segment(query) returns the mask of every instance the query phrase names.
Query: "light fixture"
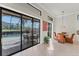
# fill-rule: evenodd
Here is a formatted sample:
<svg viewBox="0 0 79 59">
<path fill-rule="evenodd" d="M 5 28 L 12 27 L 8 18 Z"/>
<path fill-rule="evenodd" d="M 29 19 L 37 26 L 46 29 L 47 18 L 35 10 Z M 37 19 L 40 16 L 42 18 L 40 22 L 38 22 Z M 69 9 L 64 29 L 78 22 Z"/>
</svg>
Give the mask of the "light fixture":
<svg viewBox="0 0 79 59">
<path fill-rule="evenodd" d="M 61 11 L 62 15 L 61 18 L 62 16 L 62 31 L 64 32 L 66 29 L 64 23 L 64 11 Z"/>
<path fill-rule="evenodd" d="M 62 24 L 65 24 L 63 23 L 64 17 L 64 11 L 61 11 L 62 15 Z"/>
</svg>

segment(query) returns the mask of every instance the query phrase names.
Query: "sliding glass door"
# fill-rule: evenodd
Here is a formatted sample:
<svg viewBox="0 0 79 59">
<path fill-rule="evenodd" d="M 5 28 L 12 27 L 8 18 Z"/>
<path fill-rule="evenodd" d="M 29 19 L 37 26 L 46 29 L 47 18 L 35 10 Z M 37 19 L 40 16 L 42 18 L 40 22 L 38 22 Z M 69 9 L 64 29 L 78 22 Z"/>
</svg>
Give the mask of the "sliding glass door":
<svg viewBox="0 0 79 59">
<path fill-rule="evenodd" d="M 33 45 L 34 45 L 39 43 L 40 35 L 40 23 L 39 19 L 33 19 Z"/>
<path fill-rule="evenodd" d="M 21 21 L 20 16 L 11 12 L 5 11 L 3 9 L 2 16 L 2 55 L 8 55 L 20 50 L 20 43 L 21 45 L 20 40 L 21 36 L 20 38 L 21 34 L 21 27 L 20 29 L 21 25 Z M 15 16 L 14 17 L 14 15 L 15 15 Z"/>
<path fill-rule="evenodd" d="M 32 46 L 32 40 L 33 42 L 32 35 L 32 18 L 24 16 L 22 20 L 22 49 L 24 49 L 28 47 Z"/>
<path fill-rule="evenodd" d="M 15 12 L 4 8 L 2 8 L 2 11 L 0 15 L 1 15 L 1 20 L 0 18 L 1 22 L 1 26 L 0 24 L 1 28 L 1 32 L 0 30 L 1 37 L 0 35 L 1 43 L 0 41 L 1 45 L 0 44 L 1 48 L 0 50 L 1 52 L 0 53 L 5 56 L 6 55 L 11 55 L 15 53 L 23 50 L 24 49 L 28 48 L 37 44 L 41 41 L 39 41 L 40 39 L 40 20 L 26 15 Z"/>
</svg>

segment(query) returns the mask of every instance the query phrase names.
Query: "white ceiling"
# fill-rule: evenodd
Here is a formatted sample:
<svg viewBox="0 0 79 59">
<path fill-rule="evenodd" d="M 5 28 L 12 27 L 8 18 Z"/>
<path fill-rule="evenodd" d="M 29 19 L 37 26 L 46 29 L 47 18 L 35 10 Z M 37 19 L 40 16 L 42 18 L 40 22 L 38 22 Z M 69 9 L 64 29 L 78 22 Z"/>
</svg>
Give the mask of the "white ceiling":
<svg viewBox="0 0 79 59">
<path fill-rule="evenodd" d="M 53 14 L 57 15 L 61 15 L 62 14 L 61 11 L 64 11 L 64 14 L 68 14 L 73 13 L 77 11 L 79 11 L 79 3 L 41 3 L 37 4 L 39 5 L 45 10 L 52 15 Z"/>
</svg>

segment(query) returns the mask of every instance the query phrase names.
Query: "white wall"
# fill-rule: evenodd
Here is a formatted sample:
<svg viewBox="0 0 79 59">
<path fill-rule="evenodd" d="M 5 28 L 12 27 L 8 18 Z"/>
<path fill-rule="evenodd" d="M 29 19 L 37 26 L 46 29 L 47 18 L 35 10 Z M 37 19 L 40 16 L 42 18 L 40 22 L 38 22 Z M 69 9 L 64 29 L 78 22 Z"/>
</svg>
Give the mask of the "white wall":
<svg viewBox="0 0 79 59">
<path fill-rule="evenodd" d="M 40 12 L 32 7 L 29 7 L 31 6 L 25 3 L 0 3 L 0 6 L 13 10 L 19 12 L 33 17 L 40 18 Z"/>
<path fill-rule="evenodd" d="M 42 22 L 45 21 L 53 24 L 54 23 L 48 20 L 48 15 L 45 11 L 44 13 L 44 9 L 42 12 L 41 20 L 41 24 L 42 26 Z M 43 40 L 45 36 L 47 36 L 48 31 L 44 31 L 42 30 L 43 28 L 41 25 L 41 43 L 43 43 Z M 53 31 L 53 30 L 52 29 L 52 31 Z M 52 34 L 52 36 L 53 36 L 53 35 Z"/>
<path fill-rule="evenodd" d="M 62 16 L 57 16 L 55 22 L 56 25 L 55 25 L 55 30 L 56 32 L 62 32 L 62 31 L 65 31 L 69 33 L 75 33 L 76 28 L 75 28 L 75 25 L 76 25 L 76 17 L 75 17 L 75 14 L 71 14 L 71 15 L 65 15 L 65 16 L 63 16 L 63 18 L 62 18 Z M 64 19 L 62 20 L 62 19 Z"/>
<path fill-rule="evenodd" d="M 63 20 L 63 24 L 62 21 L 62 16 L 57 16 L 55 20 L 54 27 L 55 28 L 54 31 L 56 32 L 60 32 L 64 31 L 69 33 L 70 34 L 75 33 L 75 35 L 74 40 L 78 42 L 79 40 L 79 34 L 78 36 L 76 32 L 77 32 L 78 29 L 79 31 L 79 20 L 77 20 L 77 15 L 79 15 L 79 11 L 78 13 L 74 13 L 69 15 L 65 15 Z"/>
<path fill-rule="evenodd" d="M 46 11 L 41 8 L 39 6 L 36 5 L 42 11 L 42 16 L 39 16 L 39 14 L 36 11 L 30 9 L 29 7 L 26 6 L 26 4 L 20 4 L 20 3 L 18 4 L 16 3 L 16 4 L 12 4 L 12 3 L 10 4 L 5 3 L 5 4 L 0 3 L 0 6 L 37 18 L 39 18 L 41 23 L 40 23 L 40 43 L 43 43 L 43 39 L 45 36 L 47 36 L 47 31 L 42 31 L 42 22 L 44 20 L 44 21 L 47 21 L 47 22 L 52 23 L 50 20 L 48 20 L 48 16 L 50 16 L 47 12 L 45 12 Z M 27 7 L 27 8 L 26 7 Z"/>
</svg>

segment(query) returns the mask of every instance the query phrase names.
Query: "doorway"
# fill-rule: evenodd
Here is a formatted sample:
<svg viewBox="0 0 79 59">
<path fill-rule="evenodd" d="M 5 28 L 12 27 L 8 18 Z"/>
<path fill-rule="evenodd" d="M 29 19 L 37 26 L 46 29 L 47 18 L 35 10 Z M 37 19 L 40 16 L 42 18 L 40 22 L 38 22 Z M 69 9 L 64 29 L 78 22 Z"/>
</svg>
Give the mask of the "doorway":
<svg viewBox="0 0 79 59">
<path fill-rule="evenodd" d="M 48 23 L 48 36 L 51 37 L 52 37 L 52 24 L 50 23 Z"/>
</svg>

